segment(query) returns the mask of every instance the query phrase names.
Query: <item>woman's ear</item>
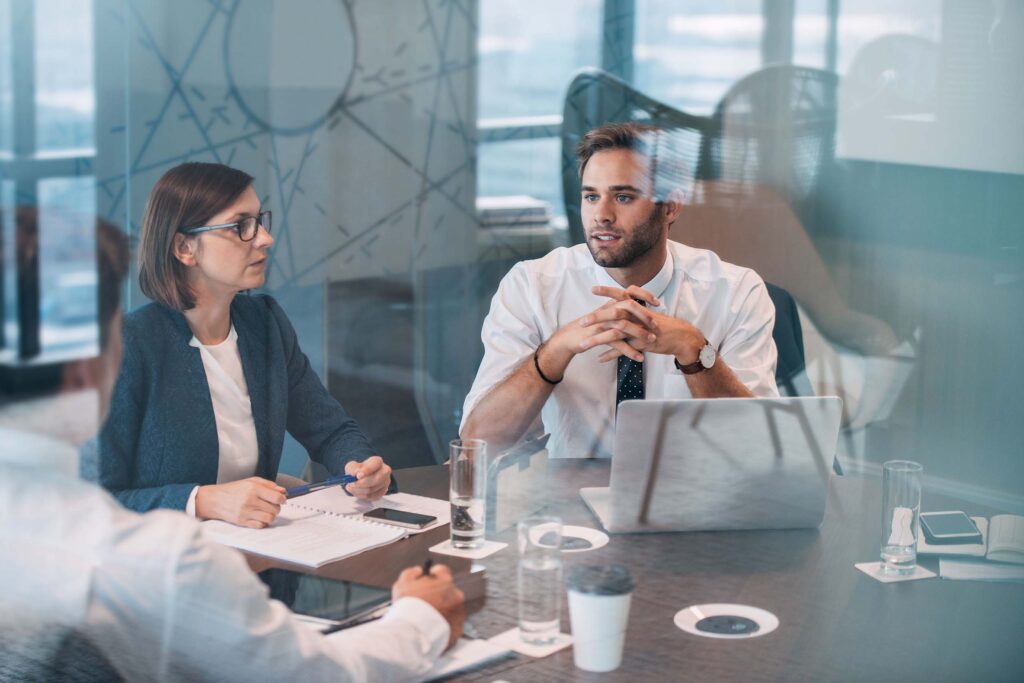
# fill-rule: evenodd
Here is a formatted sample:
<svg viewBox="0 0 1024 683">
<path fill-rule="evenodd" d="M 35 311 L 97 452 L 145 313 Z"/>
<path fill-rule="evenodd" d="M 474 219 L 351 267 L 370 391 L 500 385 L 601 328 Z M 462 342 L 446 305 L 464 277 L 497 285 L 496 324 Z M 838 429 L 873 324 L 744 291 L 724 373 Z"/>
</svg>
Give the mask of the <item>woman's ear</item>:
<svg viewBox="0 0 1024 683">
<path fill-rule="evenodd" d="M 173 238 L 173 244 L 172 248 L 174 256 L 184 265 L 188 266 L 192 266 L 196 265 L 197 240 L 193 238 L 180 233 L 176 233 Z"/>
</svg>

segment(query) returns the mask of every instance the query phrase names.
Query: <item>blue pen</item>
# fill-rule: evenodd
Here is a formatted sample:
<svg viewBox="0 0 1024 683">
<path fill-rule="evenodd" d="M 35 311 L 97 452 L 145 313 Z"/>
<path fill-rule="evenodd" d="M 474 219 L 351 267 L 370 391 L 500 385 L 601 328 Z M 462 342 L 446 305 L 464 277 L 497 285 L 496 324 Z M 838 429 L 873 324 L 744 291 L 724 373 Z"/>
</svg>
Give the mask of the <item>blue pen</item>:
<svg viewBox="0 0 1024 683">
<path fill-rule="evenodd" d="M 354 475 L 345 474 L 329 478 L 321 482 L 307 484 L 287 489 L 286 494 L 287 499 L 303 495 L 325 488 L 333 486 L 342 486 L 348 484 L 357 482 L 358 478 Z"/>
</svg>

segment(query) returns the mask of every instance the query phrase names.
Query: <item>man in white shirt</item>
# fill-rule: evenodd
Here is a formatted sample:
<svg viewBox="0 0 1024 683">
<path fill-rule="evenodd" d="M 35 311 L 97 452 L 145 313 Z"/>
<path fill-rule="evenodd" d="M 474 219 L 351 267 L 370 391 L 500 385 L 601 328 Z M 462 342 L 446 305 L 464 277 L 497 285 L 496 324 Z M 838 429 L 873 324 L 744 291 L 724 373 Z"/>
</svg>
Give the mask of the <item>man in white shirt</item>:
<svg viewBox="0 0 1024 683">
<path fill-rule="evenodd" d="M 34 678 L 36 672 L 18 667 L 26 649 L 36 652 L 35 666 L 45 669 L 61 652 L 37 652 L 46 634 L 67 632 L 85 640 L 126 680 L 312 680 L 351 681 L 412 680 L 428 669 L 461 628 L 462 599 L 446 567 L 436 565 L 425 578 L 419 568 L 405 570 L 392 590 L 396 602 L 380 621 L 325 636 L 298 622 L 284 604 L 268 598 L 268 588 L 252 573 L 240 553 L 204 539 L 197 521 L 176 511 L 156 511 L 142 515 L 125 510 L 104 490 L 77 479 L 76 451 L 68 445 L 40 436 L 0 428 L 0 546 L 7 549 L 0 564 L 0 656 L 11 679 Z M 104 676 L 86 671 L 79 677 L 98 680 Z M 67 671 L 50 671 L 62 677 Z"/>
<path fill-rule="evenodd" d="M 585 134 L 577 150 L 582 184 L 581 214 L 587 243 L 555 250 L 541 259 L 518 263 L 501 282 L 481 331 L 486 352 L 464 407 L 461 435 L 508 445 L 523 436 L 540 416 L 551 437 L 549 445 L 553 457 L 611 457 L 616 407 L 621 400 L 644 398 L 692 398 L 778 396 L 774 376 L 777 354 L 772 335 L 775 312 L 762 279 L 753 271 L 721 261 L 714 253 L 667 240 L 669 227 L 683 209 L 681 192 L 669 182 L 671 159 L 659 158 L 665 132 L 635 124 L 606 124 Z"/>
<path fill-rule="evenodd" d="M 419 567 L 406 569 L 392 588 L 393 606 L 381 620 L 325 636 L 300 623 L 282 603 L 268 598 L 268 588 L 251 572 L 241 553 L 206 540 L 196 520 L 174 511 L 155 511 L 142 515 L 125 510 L 106 491 L 78 479 L 77 451 L 69 444 L 12 428 L 20 404 L 0 395 L 0 400 L 0 453 L 0 619 L 0 679 L 9 680 L 211 680 L 401 681 L 418 679 L 461 633 L 465 603 L 447 568 L 436 564 L 426 576 Z M 91 365 L 117 370 L 120 353 L 119 312 L 115 309 L 99 322 L 109 333 L 104 362 Z M 36 423 L 49 424 L 55 433 L 64 419 L 51 398 L 31 405 Z M 101 376 L 95 379 L 103 398 L 113 381 Z M 127 248 L 116 271 L 123 277 Z"/>
</svg>

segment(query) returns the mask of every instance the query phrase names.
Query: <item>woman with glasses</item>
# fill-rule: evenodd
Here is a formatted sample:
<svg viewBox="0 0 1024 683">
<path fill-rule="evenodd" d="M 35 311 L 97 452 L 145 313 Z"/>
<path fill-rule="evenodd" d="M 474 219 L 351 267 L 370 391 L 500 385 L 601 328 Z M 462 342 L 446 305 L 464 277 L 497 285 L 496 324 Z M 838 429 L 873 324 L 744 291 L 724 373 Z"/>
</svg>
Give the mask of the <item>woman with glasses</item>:
<svg viewBox="0 0 1024 683">
<path fill-rule="evenodd" d="M 370 500 L 383 496 L 391 484 L 391 470 L 374 451 L 358 426 L 322 385 L 299 346 L 295 332 L 282 309 L 271 296 L 245 294 L 265 284 L 272 214 L 262 207 L 250 175 L 224 165 L 192 162 L 172 168 L 155 184 L 145 208 L 139 250 L 139 281 L 142 292 L 154 301 L 124 317 L 124 358 L 112 399 L 111 411 L 99 437 L 99 480 L 124 506 L 139 511 L 161 508 L 181 509 L 192 515 L 257 528 L 271 524 L 285 499 L 285 490 L 275 483 L 286 430 L 334 475 L 353 474 L 359 481 L 345 485 L 351 495 Z"/>
</svg>

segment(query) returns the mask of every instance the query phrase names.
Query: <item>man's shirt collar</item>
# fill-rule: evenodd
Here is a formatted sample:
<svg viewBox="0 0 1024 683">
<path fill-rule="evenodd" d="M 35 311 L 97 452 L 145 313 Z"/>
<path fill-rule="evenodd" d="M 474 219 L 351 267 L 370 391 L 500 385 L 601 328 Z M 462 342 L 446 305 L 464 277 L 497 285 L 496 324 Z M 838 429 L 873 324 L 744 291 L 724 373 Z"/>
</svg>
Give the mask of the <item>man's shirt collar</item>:
<svg viewBox="0 0 1024 683">
<path fill-rule="evenodd" d="M 656 297 L 661 299 L 671 283 L 675 264 L 672 249 L 668 248 L 664 264 L 655 276 L 641 287 Z M 608 286 L 622 289 L 622 285 L 615 281 L 605 268 L 593 261 L 597 281 L 595 284 Z"/>
</svg>

